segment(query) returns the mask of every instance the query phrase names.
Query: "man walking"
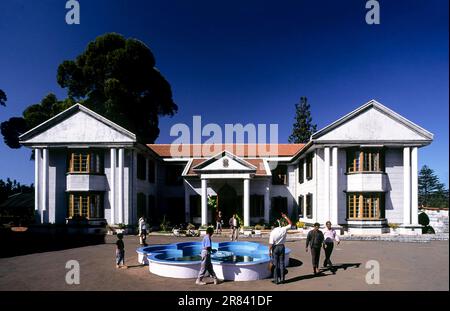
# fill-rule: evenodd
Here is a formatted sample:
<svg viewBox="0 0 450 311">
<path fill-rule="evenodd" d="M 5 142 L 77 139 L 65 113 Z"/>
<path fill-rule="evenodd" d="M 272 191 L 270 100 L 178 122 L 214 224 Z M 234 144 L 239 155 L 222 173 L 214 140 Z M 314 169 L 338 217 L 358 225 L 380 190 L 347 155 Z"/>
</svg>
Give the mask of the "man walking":
<svg viewBox="0 0 450 311">
<path fill-rule="evenodd" d="M 236 216 L 238 215 L 234 214 L 233 214 L 229 221 L 229 224 L 232 230 L 231 239 L 231 241 L 237 241 L 238 239 L 239 229 L 239 225 L 240 227 L 239 221 Z"/>
<path fill-rule="evenodd" d="M 146 220 L 143 215 L 139 220 L 138 222 L 139 228 L 139 235 L 140 245 L 148 246 L 147 245 L 146 241 L 147 233 L 147 225 Z"/>
<path fill-rule="evenodd" d="M 320 224 L 315 222 L 313 230 L 309 231 L 307 236 L 306 245 L 306 252 L 308 252 L 308 246 L 310 246 L 311 252 L 314 275 L 318 275 L 318 271 L 320 256 L 320 251 L 324 241 L 324 237 L 323 233 L 319 230 L 320 226 Z"/>
<path fill-rule="evenodd" d="M 278 221 L 279 226 L 273 229 L 270 235 L 269 240 L 269 256 L 272 258 L 274 267 L 273 281 L 272 282 L 278 285 L 284 283 L 285 279 L 284 275 L 285 267 L 285 248 L 284 244 L 286 239 L 287 234 L 287 230 L 291 228 L 292 222 L 283 212 L 280 217 L 284 218 L 289 224 L 283 227 L 282 228 L 281 223 L 279 218 Z"/>
<path fill-rule="evenodd" d="M 202 281 L 207 271 L 209 273 L 210 277 L 212 277 L 215 285 L 219 284 L 220 282 L 215 273 L 213 267 L 211 260 L 212 244 L 211 236 L 212 236 L 215 230 L 211 227 L 207 227 L 206 234 L 202 242 L 201 261 L 201 265 L 200 269 L 196 283 L 198 285 L 206 285 L 206 282 Z"/>
<path fill-rule="evenodd" d="M 330 259 L 334 246 L 334 245 L 335 240 L 339 246 L 340 240 L 340 239 L 335 230 L 331 228 L 331 223 L 332 222 L 328 221 L 326 223 L 326 227 L 324 231 L 324 237 L 325 241 L 324 242 L 325 258 L 323 266 L 325 267 L 330 266 L 331 268 L 332 264 L 332 263 Z"/>
<path fill-rule="evenodd" d="M 216 234 L 222 233 L 222 223 L 223 225 L 222 212 L 220 211 L 218 211 L 216 218 Z"/>
</svg>

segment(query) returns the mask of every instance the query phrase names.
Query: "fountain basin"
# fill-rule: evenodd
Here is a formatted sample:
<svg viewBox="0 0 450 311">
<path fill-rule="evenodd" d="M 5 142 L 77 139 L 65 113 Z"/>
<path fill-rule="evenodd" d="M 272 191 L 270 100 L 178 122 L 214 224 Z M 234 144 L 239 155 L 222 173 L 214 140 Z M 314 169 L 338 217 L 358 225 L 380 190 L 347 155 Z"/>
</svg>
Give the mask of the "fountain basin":
<svg viewBox="0 0 450 311">
<path fill-rule="evenodd" d="M 259 243 L 243 241 L 244 242 L 221 242 L 213 243 L 212 248 L 218 251 L 212 254 L 212 262 L 214 270 L 218 278 L 226 280 L 241 281 L 246 281 L 264 279 L 270 276 L 268 265 L 270 258 L 268 254 L 268 247 Z M 200 268 L 201 259 L 200 255 L 201 251 L 201 242 L 182 242 L 162 245 L 154 245 L 143 247 L 137 249 L 139 263 L 148 265 L 151 273 L 161 276 L 176 278 L 197 278 Z M 289 261 L 290 249 L 286 247 L 285 256 L 285 264 L 288 265 Z"/>
</svg>

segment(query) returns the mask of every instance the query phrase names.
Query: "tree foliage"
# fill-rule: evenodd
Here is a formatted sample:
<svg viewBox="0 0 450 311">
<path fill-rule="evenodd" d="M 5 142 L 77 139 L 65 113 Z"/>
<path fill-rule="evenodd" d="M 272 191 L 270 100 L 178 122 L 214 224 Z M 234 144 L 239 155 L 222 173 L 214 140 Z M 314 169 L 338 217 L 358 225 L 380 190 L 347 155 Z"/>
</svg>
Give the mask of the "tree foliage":
<svg viewBox="0 0 450 311">
<path fill-rule="evenodd" d="M 0 203 L 4 202 L 9 196 L 19 193 L 30 192 L 32 191 L 34 187 L 32 183 L 30 186 L 24 185 L 23 185 L 15 180 L 16 179 L 12 180 L 8 177 L 5 182 L 3 179 L 0 179 Z"/>
<path fill-rule="evenodd" d="M 441 183 L 438 177 L 430 167 L 424 165 L 419 172 L 418 181 L 418 185 L 419 205 L 427 207 L 448 207 L 449 192 L 445 187 L 443 183 Z"/>
<path fill-rule="evenodd" d="M 13 117 L 6 121 L 0 124 L 0 129 L 4 139 L 5 144 L 12 148 L 21 148 L 18 137 L 28 130 L 38 125 L 71 106 L 76 102 L 71 98 L 69 98 L 60 102 L 54 94 L 50 93 L 42 99 L 40 103 L 31 105 L 24 110 L 23 117 Z"/>
<path fill-rule="evenodd" d="M 172 116 L 178 109 L 172 98 L 172 93 L 170 85 L 155 66 L 155 59 L 150 49 L 141 41 L 134 39 L 126 39 L 119 34 L 111 33 L 99 37 L 88 45 L 85 51 L 74 60 L 64 61 L 58 68 L 57 80 L 60 86 L 68 89 L 69 96 L 83 101 L 83 104 L 135 133 L 140 141 L 152 144 L 159 135 L 158 123 L 158 117 L 167 115 Z"/>
<path fill-rule="evenodd" d="M 153 143 L 159 135 L 159 116 L 172 116 L 178 109 L 172 98 L 172 93 L 170 85 L 155 66 L 155 59 L 150 49 L 141 41 L 134 39 L 127 39 L 118 34 L 110 33 L 101 36 L 90 42 L 85 50 L 73 60 L 66 60 L 58 67 L 57 76 L 57 81 L 60 86 L 68 90 L 68 98 L 59 101 L 54 94 L 50 94 L 43 98 L 41 102 L 27 107 L 23 113 L 23 117 L 15 117 L 1 123 L 1 132 L 7 145 L 12 148 L 20 148 L 18 136 L 78 102 L 84 105 L 136 134 L 139 141 L 146 143 Z"/>
<path fill-rule="evenodd" d="M 295 122 L 293 125 L 293 130 L 291 135 L 289 136 L 288 141 L 291 143 L 307 143 L 312 135 L 317 129 L 317 125 L 312 123 L 312 119 L 310 110 L 310 106 L 307 102 L 307 97 L 301 97 L 299 103 L 295 104 L 296 111 Z"/>
</svg>

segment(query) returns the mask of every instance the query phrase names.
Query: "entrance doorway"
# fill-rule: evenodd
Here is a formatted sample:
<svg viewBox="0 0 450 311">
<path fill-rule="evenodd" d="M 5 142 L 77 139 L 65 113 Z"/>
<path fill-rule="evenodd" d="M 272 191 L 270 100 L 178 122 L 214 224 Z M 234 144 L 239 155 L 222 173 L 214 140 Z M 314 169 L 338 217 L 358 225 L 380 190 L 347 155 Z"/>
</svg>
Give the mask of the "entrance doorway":
<svg viewBox="0 0 450 311">
<path fill-rule="evenodd" d="M 234 213 L 241 214 L 242 200 L 239 200 L 236 191 L 233 187 L 228 184 L 223 185 L 217 193 L 217 206 L 218 210 L 222 212 L 222 218 L 224 221 L 224 225 L 228 227 L 228 221 Z"/>
</svg>

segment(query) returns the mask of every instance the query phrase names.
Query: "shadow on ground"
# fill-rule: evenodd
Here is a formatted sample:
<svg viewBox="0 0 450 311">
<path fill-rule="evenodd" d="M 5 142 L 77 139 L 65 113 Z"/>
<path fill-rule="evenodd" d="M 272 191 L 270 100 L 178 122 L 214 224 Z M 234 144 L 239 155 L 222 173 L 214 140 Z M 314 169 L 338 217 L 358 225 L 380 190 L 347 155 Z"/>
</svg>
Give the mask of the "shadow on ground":
<svg viewBox="0 0 450 311">
<path fill-rule="evenodd" d="M 30 230 L 23 232 L 15 232 L 8 229 L 1 229 L 0 232 L 0 254 L 0 258 L 11 257 L 36 253 L 61 250 L 105 243 L 105 234 L 83 234 L 73 233 L 64 228 L 62 229 L 58 228 L 58 230 L 46 230 L 36 231 Z"/>
<path fill-rule="evenodd" d="M 334 265 L 332 267 L 328 267 L 320 269 L 318 274 L 313 274 L 313 273 L 296 277 L 290 279 L 286 279 L 285 283 L 291 283 L 300 281 L 310 279 L 328 276 L 336 274 L 337 271 L 341 269 L 345 271 L 349 268 L 358 268 L 362 264 L 360 263 L 346 263 L 342 264 Z M 327 273 L 327 272 L 331 272 L 332 273 Z"/>
</svg>

